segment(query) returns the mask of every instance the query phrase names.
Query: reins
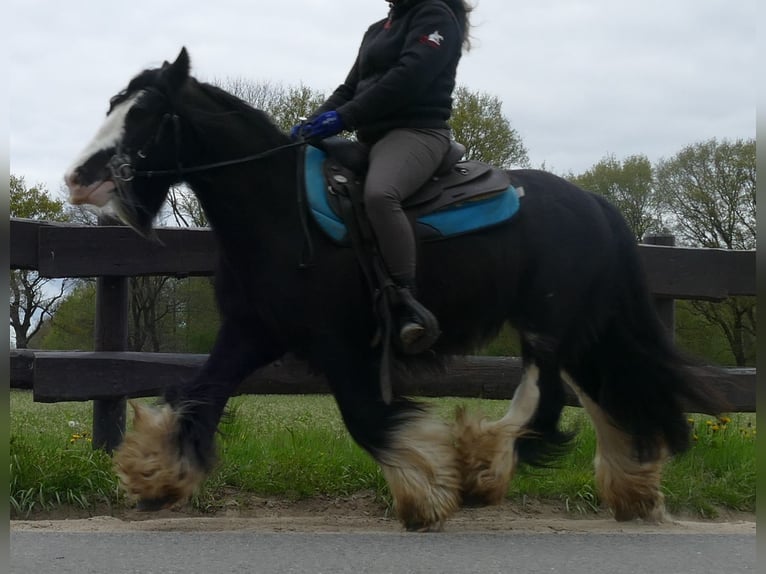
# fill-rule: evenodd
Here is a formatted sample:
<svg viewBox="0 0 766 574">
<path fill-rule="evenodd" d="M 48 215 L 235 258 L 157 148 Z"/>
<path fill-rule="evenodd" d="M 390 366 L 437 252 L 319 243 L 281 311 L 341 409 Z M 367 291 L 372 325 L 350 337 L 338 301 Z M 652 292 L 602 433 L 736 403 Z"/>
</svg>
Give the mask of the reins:
<svg viewBox="0 0 766 574">
<path fill-rule="evenodd" d="M 283 150 L 300 146 L 305 145 L 306 141 L 299 141 L 285 144 L 272 148 L 260 153 L 247 156 L 240 158 L 205 164 L 199 166 L 187 167 L 178 166 L 175 170 L 157 170 L 135 171 L 133 175 L 150 178 L 155 176 L 170 175 L 176 174 L 183 175 L 223 167 L 255 161 L 266 158 Z"/>
<path fill-rule="evenodd" d="M 161 176 L 175 175 L 182 176 L 187 174 L 200 172 L 218 168 L 241 164 L 266 158 L 286 149 L 307 145 L 305 141 L 297 141 L 271 148 L 262 152 L 230 160 L 226 160 L 195 166 L 183 167 L 177 157 L 177 166 L 173 169 L 151 170 L 135 170 L 127 154 L 117 152 L 110 160 L 110 167 L 113 177 L 123 182 L 128 182 L 137 177 L 151 178 Z"/>
</svg>

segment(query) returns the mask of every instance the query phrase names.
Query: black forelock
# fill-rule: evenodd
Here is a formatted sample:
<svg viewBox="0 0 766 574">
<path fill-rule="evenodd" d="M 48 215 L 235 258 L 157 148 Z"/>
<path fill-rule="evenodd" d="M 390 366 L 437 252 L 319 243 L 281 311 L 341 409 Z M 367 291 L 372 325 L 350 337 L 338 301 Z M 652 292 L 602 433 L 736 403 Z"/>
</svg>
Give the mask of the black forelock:
<svg viewBox="0 0 766 574">
<path fill-rule="evenodd" d="M 155 88 L 156 93 L 165 93 L 167 87 L 162 74 L 163 68 L 153 68 L 144 70 L 132 79 L 129 83 L 127 87 L 110 99 L 109 113 L 118 105 L 128 99 L 137 92 L 149 88 Z"/>
</svg>

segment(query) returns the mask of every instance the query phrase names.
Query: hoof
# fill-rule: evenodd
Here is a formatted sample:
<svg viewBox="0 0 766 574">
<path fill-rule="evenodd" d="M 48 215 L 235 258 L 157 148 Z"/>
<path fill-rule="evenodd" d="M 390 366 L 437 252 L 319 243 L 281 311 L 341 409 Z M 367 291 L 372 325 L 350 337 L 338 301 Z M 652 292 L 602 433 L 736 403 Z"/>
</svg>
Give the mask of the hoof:
<svg viewBox="0 0 766 574">
<path fill-rule="evenodd" d="M 665 508 L 664 501 L 664 497 L 661 492 L 657 492 L 655 497 L 647 500 L 612 500 L 607 502 L 613 512 L 615 520 L 619 522 L 624 522 L 638 520 L 653 524 L 658 524 L 666 522 L 671 519 Z"/>
<path fill-rule="evenodd" d="M 129 495 L 139 500 L 139 509 L 148 511 L 159 510 L 187 500 L 197 489 L 204 479 L 205 473 L 192 461 L 180 452 L 179 429 L 179 412 L 166 405 L 155 408 L 131 401 L 134 412 L 133 430 L 126 434 L 122 444 L 114 452 L 113 465 L 122 487 Z"/>
<path fill-rule="evenodd" d="M 442 531 L 445 521 L 460 507 L 460 477 L 449 427 L 443 422 L 421 413 L 401 424 L 392 437 L 391 446 L 379 456 L 381 468 L 387 480 L 394 502 L 396 516 L 407 530 L 421 532 Z"/>
<path fill-rule="evenodd" d="M 159 511 L 173 506 L 177 501 L 173 496 L 169 496 L 164 498 L 154 499 L 140 499 L 137 503 L 136 509 L 141 512 L 150 512 Z"/>
<path fill-rule="evenodd" d="M 515 435 L 515 426 L 505 425 L 503 421 L 491 422 L 483 417 L 469 413 L 462 407 L 457 410 L 454 431 L 458 462 L 461 476 L 461 495 L 465 506 L 482 506 L 499 504 L 504 500 L 516 461 L 513 442 Z"/>
</svg>

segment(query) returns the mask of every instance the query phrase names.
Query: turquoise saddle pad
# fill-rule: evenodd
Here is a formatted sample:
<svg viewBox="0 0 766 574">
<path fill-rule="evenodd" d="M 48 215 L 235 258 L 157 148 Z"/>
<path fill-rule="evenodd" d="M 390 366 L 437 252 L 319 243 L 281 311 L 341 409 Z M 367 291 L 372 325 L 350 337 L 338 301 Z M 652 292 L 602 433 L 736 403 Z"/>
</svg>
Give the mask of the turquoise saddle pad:
<svg viewBox="0 0 766 574">
<path fill-rule="evenodd" d="M 511 218 L 519 209 L 519 195 L 512 185 L 506 191 L 494 194 L 484 199 L 476 199 L 418 217 L 416 229 L 418 236 L 426 240 L 442 239 L 471 232 L 501 223 Z M 323 174 L 322 167 L 326 153 L 312 146 L 307 146 L 305 156 L 305 182 L 309 211 L 321 229 L 336 242 L 344 244 L 348 242 L 348 233 L 345 223 L 335 212 L 329 203 L 326 194 L 327 185 Z"/>
</svg>

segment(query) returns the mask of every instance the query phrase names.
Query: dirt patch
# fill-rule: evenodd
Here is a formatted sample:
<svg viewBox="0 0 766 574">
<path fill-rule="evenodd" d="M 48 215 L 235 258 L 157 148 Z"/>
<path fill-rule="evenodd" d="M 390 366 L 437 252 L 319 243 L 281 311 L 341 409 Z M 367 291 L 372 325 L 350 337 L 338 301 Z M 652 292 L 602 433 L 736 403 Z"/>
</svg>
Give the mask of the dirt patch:
<svg viewBox="0 0 766 574">
<path fill-rule="evenodd" d="M 97 508 L 91 512 L 69 508 L 60 508 L 54 511 L 35 513 L 26 520 L 11 520 L 11 530 L 45 530 L 61 532 L 195 531 L 316 532 L 401 532 L 402 528 L 387 506 L 371 493 L 359 493 L 351 496 L 339 498 L 322 497 L 297 501 L 269 498 L 231 498 L 219 508 L 209 513 L 203 513 L 187 507 L 150 513 L 122 509 L 113 511 L 107 507 Z M 499 531 L 569 533 L 597 532 L 610 533 L 628 533 L 643 532 L 675 534 L 694 533 L 725 534 L 756 534 L 755 514 L 724 513 L 716 520 L 704 521 L 687 517 L 675 517 L 672 521 L 658 525 L 639 522 L 617 523 L 605 512 L 582 515 L 571 513 L 562 505 L 534 501 L 521 505 L 517 502 L 506 502 L 498 506 L 479 508 L 463 508 L 446 523 L 445 532 Z"/>
</svg>

